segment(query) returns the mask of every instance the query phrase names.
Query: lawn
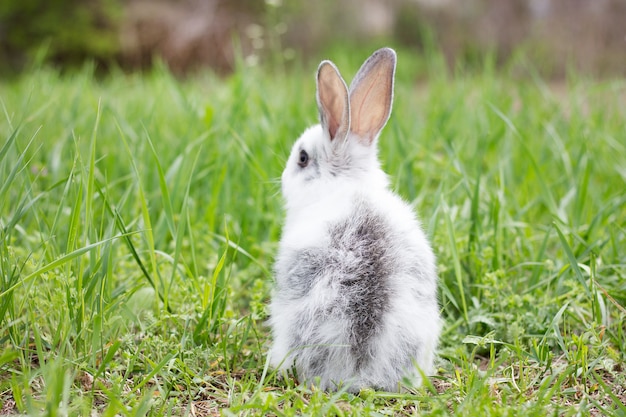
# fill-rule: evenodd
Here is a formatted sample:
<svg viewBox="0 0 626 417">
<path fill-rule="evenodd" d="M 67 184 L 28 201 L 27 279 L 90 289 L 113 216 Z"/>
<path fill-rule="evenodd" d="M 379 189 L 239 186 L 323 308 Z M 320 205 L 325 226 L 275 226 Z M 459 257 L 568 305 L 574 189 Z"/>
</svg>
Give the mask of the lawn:
<svg viewBox="0 0 626 417">
<path fill-rule="evenodd" d="M 482 69 L 448 71 L 436 52 L 424 57 L 399 49 L 394 112 L 380 139 L 380 158 L 395 190 L 416 208 L 437 255 L 440 274 L 440 302 L 445 325 L 439 349 L 438 372 L 423 387 L 407 393 L 326 393 L 276 376 L 266 365 L 268 334 L 266 308 L 272 289 L 272 264 L 280 233 L 282 213 L 279 178 L 291 145 L 305 127 L 316 122 L 314 73 L 317 63 L 265 68 L 244 66 L 224 79 L 205 71 L 181 80 L 159 66 L 147 73 L 95 75 L 92 66 L 64 74 L 44 66 L 0 82 L 0 413 L 56 416 L 231 415 L 415 415 L 508 416 L 585 415 L 626 416 L 626 81 L 592 80 L 575 73 L 558 82 L 543 80 L 523 58 L 497 71 L 487 59 Z M 349 80 L 372 50 L 355 51 L 348 59 L 340 48 L 329 54 Z"/>
</svg>

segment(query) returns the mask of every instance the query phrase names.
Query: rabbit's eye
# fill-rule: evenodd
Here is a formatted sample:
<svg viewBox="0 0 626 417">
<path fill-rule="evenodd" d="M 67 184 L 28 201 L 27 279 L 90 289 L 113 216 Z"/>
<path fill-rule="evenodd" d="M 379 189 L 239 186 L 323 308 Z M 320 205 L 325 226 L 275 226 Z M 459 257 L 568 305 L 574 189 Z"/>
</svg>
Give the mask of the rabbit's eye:
<svg viewBox="0 0 626 417">
<path fill-rule="evenodd" d="M 308 153 L 304 150 L 301 150 L 300 153 L 298 163 L 299 166 L 303 168 L 307 166 L 309 161 L 309 157 Z"/>
</svg>

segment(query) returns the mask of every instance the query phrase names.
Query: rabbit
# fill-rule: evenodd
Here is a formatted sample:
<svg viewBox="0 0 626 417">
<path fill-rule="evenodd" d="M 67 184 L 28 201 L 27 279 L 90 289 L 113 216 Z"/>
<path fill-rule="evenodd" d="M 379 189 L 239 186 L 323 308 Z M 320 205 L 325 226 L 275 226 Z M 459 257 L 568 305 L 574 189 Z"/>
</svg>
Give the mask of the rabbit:
<svg viewBox="0 0 626 417">
<path fill-rule="evenodd" d="M 349 89 L 335 65 L 329 61 L 322 61 L 317 72 L 317 102 L 321 124 L 308 128 L 294 144 L 281 178 L 281 185 L 285 206 L 285 219 L 275 265 L 275 286 L 269 306 L 269 323 L 272 335 L 268 364 L 279 371 L 279 375 L 294 369 L 298 379 L 330 391 L 343 389 L 356 393 L 365 388 L 394 391 L 420 386 L 423 375 L 431 375 L 442 322 L 437 297 L 437 273 L 433 251 L 410 206 L 390 190 L 387 175 L 381 170 L 377 155 L 377 140 L 391 113 L 396 60 L 393 49 L 383 48 L 372 54 L 360 68 Z"/>
</svg>

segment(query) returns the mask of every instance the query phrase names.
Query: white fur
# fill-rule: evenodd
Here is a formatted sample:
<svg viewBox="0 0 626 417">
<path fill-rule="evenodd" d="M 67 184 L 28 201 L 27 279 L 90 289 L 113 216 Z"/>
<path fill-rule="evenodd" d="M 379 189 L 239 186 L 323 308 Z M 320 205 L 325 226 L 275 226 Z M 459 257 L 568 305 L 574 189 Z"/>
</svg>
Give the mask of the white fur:
<svg viewBox="0 0 626 417">
<path fill-rule="evenodd" d="M 369 145 L 351 132 L 343 143 L 331 139 L 324 124 L 308 128 L 294 145 L 282 176 L 282 189 L 285 200 L 286 216 L 276 263 L 276 289 L 270 305 L 270 324 L 272 328 L 273 343 L 269 354 L 271 366 L 288 371 L 295 365 L 298 374 L 304 381 L 313 382 L 318 378 L 321 389 L 332 389 L 344 382 L 353 392 L 368 386 L 397 391 L 405 377 L 412 386 L 421 384 L 420 371 L 430 375 L 434 370 L 433 363 L 441 326 L 437 296 L 437 277 L 434 254 L 411 208 L 388 188 L 388 178 L 379 166 L 376 146 L 378 131 Z M 289 291 L 298 291 L 298 285 L 290 282 L 289 266 L 300 261 L 295 258 L 305 250 L 325 250 L 330 243 L 329 227 L 349 217 L 358 201 L 365 202 L 372 211 L 383 217 L 394 242 L 390 245 L 391 255 L 397 264 L 391 269 L 399 271 L 386 278 L 389 301 L 382 317 L 382 323 L 368 341 L 370 356 L 363 366 L 357 366 L 350 349 L 350 325 L 340 313 L 324 314 L 319 313 L 332 309 L 345 294 L 332 274 L 319 271 L 306 294 L 296 297 Z M 309 362 L 315 346 L 301 346 L 292 350 L 296 338 L 317 341 L 317 346 L 327 346 L 326 366 L 320 374 L 312 375 L 307 367 L 298 368 L 298 360 Z M 327 162 L 337 154 L 345 156 L 348 167 L 337 176 Z M 303 169 L 298 166 L 299 153 L 304 148 L 318 166 Z M 398 368 L 398 359 L 410 357 L 414 365 Z M 417 276 L 406 275 L 407 265 L 419 265 Z M 407 346 L 419 346 L 419 351 L 407 352 Z"/>
</svg>

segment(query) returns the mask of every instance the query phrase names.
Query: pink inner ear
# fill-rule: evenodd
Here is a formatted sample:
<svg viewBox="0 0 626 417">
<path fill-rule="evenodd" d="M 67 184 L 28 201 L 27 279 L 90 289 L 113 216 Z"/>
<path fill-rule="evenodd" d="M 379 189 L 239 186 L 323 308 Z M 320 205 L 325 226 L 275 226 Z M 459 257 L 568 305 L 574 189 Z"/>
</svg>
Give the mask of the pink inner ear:
<svg viewBox="0 0 626 417">
<path fill-rule="evenodd" d="M 353 80 L 350 90 L 350 117 L 351 123 L 350 130 L 366 145 L 371 145 L 386 123 L 391 113 L 395 67 L 395 52 L 386 48 L 377 51 L 369 58 L 364 63 Z"/>
<path fill-rule="evenodd" d="M 366 140 L 370 144 L 384 125 L 389 115 L 389 108 L 391 104 L 390 82 L 385 71 L 379 69 L 369 74 L 367 78 L 368 83 L 361 86 L 351 97 L 351 130 L 356 133 L 361 138 Z"/>
<path fill-rule="evenodd" d="M 342 103 L 337 96 L 333 96 L 328 99 L 328 105 L 332 110 L 327 113 L 327 118 L 328 128 L 330 135 L 331 139 L 334 139 L 339 128 L 341 121 L 340 116 L 343 111 L 342 107 Z M 338 118 L 337 113 L 340 113 Z"/>
<path fill-rule="evenodd" d="M 337 136 L 342 135 L 347 131 L 349 124 L 349 109 L 348 92 L 345 83 L 334 66 L 329 62 L 323 62 L 318 71 L 317 83 L 318 105 L 322 125 L 328 130 L 331 140 L 334 140 Z"/>
</svg>

